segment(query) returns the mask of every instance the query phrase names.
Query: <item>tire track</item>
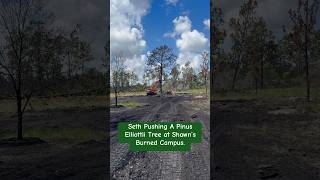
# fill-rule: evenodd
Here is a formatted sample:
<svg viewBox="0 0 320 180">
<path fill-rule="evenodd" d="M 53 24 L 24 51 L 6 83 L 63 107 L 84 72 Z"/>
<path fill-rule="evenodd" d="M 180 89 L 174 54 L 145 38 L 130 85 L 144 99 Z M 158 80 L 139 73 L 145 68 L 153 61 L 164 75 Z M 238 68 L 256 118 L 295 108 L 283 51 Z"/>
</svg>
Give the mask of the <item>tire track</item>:
<svg viewBox="0 0 320 180">
<path fill-rule="evenodd" d="M 122 159 L 120 162 L 110 162 L 115 165 L 112 170 L 112 179 L 162 179 L 166 180 L 187 179 L 210 179 L 207 170 L 209 171 L 209 167 L 206 161 L 210 156 L 204 151 L 209 151 L 209 147 L 197 144 L 198 148 L 193 148 L 191 152 L 128 152 L 128 144 L 119 144 L 116 140 L 111 146 L 112 149 L 111 156 Z M 150 107 L 149 111 L 146 110 L 146 115 L 140 119 L 143 121 L 157 121 L 161 122 L 188 121 L 192 121 L 191 116 L 188 111 L 181 102 L 185 97 L 171 97 L 170 98 L 162 97 L 153 103 L 157 103 Z M 117 136 L 113 137 L 117 139 Z"/>
<path fill-rule="evenodd" d="M 123 169 L 123 167 L 127 166 L 130 160 L 134 155 L 132 152 L 128 152 L 128 145 L 126 144 L 120 144 L 118 141 L 118 135 L 117 131 L 113 131 L 112 134 L 110 141 L 110 163 L 110 176 L 112 179 L 116 179 L 117 175 L 116 175 L 119 170 Z M 150 112 L 150 108 L 152 109 L 156 108 L 156 105 L 152 106 L 145 109 L 145 113 Z M 130 110 L 130 115 L 132 112 L 132 115 L 134 111 Z M 116 118 L 121 118 L 121 116 L 117 116 Z"/>
<path fill-rule="evenodd" d="M 112 159 L 116 160 L 119 157 L 121 161 L 111 169 L 111 174 L 113 179 L 132 179 L 136 178 L 143 179 L 148 179 L 152 174 L 149 173 L 157 174 L 161 174 L 156 172 L 155 172 L 147 167 L 143 166 L 143 164 L 148 164 L 154 167 L 160 166 L 156 164 L 150 164 L 150 158 L 157 159 L 157 154 L 150 154 L 146 152 L 128 152 L 128 144 L 120 144 L 116 140 L 115 143 L 110 147 L 114 150 L 110 154 L 115 155 Z M 161 104 L 162 100 L 159 103 L 155 104 L 152 108 L 151 112 L 143 117 L 142 116 L 141 121 L 148 121 L 160 118 L 159 113 L 168 107 L 168 103 Z"/>
<path fill-rule="evenodd" d="M 184 166 L 183 170 L 184 169 L 183 173 L 187 178 L 185 179 L 196 179 L 203 180 L 210 179 L 210 143 L 209 141 L 203 138 L 202 143 L 198 144 L 193 144 L 191 148 L 191 151 L 189 152 L 182 153 L 182 155 Z M 179 109 L 179 113 L 185 112 L 191 112 L 184 104 L 180 104 Z M 191 114 L 187 114 L 185 113 L 186 115 L 184 120 L 195 122 L 199 122 L 199 121 L 195 121 L 192 117 L 191 119 Z M 209 134 L 210 134 L 210 132 L 206 132 L 207 130 L 205 127 L 205 123 L 200 121 L 201 122 L 203 126 L 203 137 Z"/>
<path fill-rule="evenodd" d="M 159 154 L 161 161 L 161 175 L 158 179 L 173 180 L 182 179 L 182 157 L 180 152 L 161 152 L 157 154 Z M 170 102 L 170 106 L 169 113 L 167 110 L 166 119 L 172 120 L 169 122 L 174 122 L 176 118 L 175 116 L 179 116 L 177 114 L 177 105 L 172 102 Z M 162 122 L 165 120 L 161 120 Z M 174 115 L 174 117 L 171 116 Z"/>
</svg>

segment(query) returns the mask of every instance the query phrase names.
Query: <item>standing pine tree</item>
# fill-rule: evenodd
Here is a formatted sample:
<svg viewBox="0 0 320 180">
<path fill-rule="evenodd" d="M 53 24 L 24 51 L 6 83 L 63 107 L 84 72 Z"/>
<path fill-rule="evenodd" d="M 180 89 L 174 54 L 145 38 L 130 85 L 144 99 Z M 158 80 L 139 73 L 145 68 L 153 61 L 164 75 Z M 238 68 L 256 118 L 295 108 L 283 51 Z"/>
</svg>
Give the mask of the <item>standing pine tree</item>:
<svg viewBox="0 0 320 180">
<path fill-rule="evenodd" d="M 167 69 L 171 69 L 172 66 L 175 65 L 176 60 L 177 58 L 175 54 L 173 53 L 172 49 L 167 46 L 166 44 L 155 49 L 149 54 L 148 55 L 147 61 L 147 65 L 156 68 L 154 69 L 159 69 L 159 72 L 158 77 L 159 75 L 160 92 L 162 95 L 163 78 L 165 74 Z"/>
</svg>

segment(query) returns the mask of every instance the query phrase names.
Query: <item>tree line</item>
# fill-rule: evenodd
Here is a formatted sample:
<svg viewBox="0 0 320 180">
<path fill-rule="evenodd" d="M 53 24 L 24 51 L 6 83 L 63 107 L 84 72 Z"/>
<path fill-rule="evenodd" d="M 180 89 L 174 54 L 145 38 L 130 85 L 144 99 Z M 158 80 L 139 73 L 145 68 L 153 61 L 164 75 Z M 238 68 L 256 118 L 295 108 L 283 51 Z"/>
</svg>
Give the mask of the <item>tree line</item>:
<svg viewBox="0 0 320 180">
<path fill-rule="evenodd" d="M 163 45 L 156 48 L 150 52 L 147 56 L 143 78 L 139 80 L 135 72 L 127 70 L 127 66 L 125 65 L 127 60 L 123 53 L 113 53 L 111 60 L 111 75 L 110 73 L 111 81 L 111 87 L 115 97 L 116 107 L 117 105 L 117 99 L 120 92 L 129 91 L 145 91 L 152 83 L 159 82 L 159 92 L 161 95 L 165 91 L 169 92 L 176 91 L 185 89 L 189 89 L 200 88 L 205 87 L 207 93 L 208 89 L 208 83 L 210 70 L 209 65 L 209 52 L 205 51 L 202 52 L 200 60 L 201 62 L 200 71 L 197 73 L 191 64 L 192 60 L 188 61 L 184 65 L 177 64 L 177 57 L 171 48 L 166 45 Z"/>
<path fill-rule="evenodd" d="M 54 25 L 56 20 L 54 14 L 45 10 L 44 1 L 34 0 L 0 0 L 0 37 L 1 41 L 0 54 L 0 98 L 14 98 L 16 101 L 17 109 L 18 125 L 17 138 L 22 140 L 22 117 L 32 97 L 65 96 L 74 95 L 97 94 L 105 94 L 105 90 L 106 74 L 88 66 L 88 63 L 94 59 L 91 49 L 90 44 L 84 40 L 80 36 L 82 29 L 81 25 L 75 25 L 71 31 L 65 30 L 60 27 Z"/>
<path fill-rule="evenodd" d="M 216 91 L 226 90 L 247 89 L 253 88 L 256 92 L 260 89 L 267 87 L 281 87 L 304 86 L 306 89 L 306 97 L 310 101 L 310 94 L 311 82 L 316 80 L 316 76 L 320 74 L 318 61 L 320 57 L 320 30 L 316 28 L 319 4 L 319 0 L 298 0 L 297 9 L 288 9 L 288 19 L 293 26 L 288 27 L 282 26 L 282 37 L 276 37 L 276 34 L 269 29 L 266 22 L 263 17 L 258 15 L 257 12 L 259 5 L 256 0 L 246 0 L 241 6 L 237 17 L 233 17 L 226 23 L 222 9 L 217 7 L 212 7 L 211 27 L 212 29 L 212 59 L 213 65 L 212 80 L 212 85 Z M 231 46 L 229 51 L 225 50 L 224 46 L 224 42 L 227 37 L 231 39 Z"/>
</svg>

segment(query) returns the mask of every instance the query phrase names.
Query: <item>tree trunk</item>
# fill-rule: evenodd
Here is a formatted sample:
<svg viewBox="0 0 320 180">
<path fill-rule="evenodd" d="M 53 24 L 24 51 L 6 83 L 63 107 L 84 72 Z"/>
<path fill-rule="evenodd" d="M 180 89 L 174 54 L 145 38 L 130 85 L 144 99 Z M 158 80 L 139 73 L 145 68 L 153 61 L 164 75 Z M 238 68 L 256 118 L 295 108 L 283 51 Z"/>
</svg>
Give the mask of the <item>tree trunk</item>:
<svg viewBox="0 0 320 180">
<path fill-rule="evenodd" d="M 84 59 L 81 64 L 82 76 L 84 74 L 85 68 L 85 64 Z"/>
<path fill-rule="evenodd" d="M 205 75 L 204 79 L 205 85 L 205 91 L 207 95 L 208 91 L 207 93 L 208 87 L 208 75 Z"/>
<path fill-rule="evenodd" d="M 261 73 L 260 71 L 260 78 L 261 84 L 260 85 L 262 90 L 264 87 L 264 64 L 263 57 L 261 58 L 261 62 L 260 67 L 261 65 L 260 69 Z"/>
<path fill-rule="evenodd" d="M 163 70 L 163 66 L 161 63 L 160 68 L 160 77 L 159 81 L 160 85 L 160 94 L 162 94 L 162 82 Z"/>
<path fill-rule="evenodd" d="M 205 83 L 206 95 L 207 93 L 208 86 L 207 79 L 206 77 Z"/>
<path fill-rule="evenodd" d="M 307 99 L 309 103 L 310 101 L 310 84 L 309 71 L 309 67 L 308 56 L 307 54 L 305 58 L 306 60 L 306 77 L 307 91 Z M 306 49 L 306 55 L 308 52 L 307 47 Z"/>
<path fill-rule="evenodd" d="M 69 51 L 68 53 L 68 78 L 70 81 L 71 77 L 71 59 Z"/>
<path fill-rule="evenodd" d="M 239 69 L 239 65 L 237 65 L 237 68 L 236 66 L 235 70 L 232 82 L 232 90 L 236 89 L 235 88 L 235 85 L 238 73 Z"/>
<path fill-rule="evenodd" d="M 213 80 L 214 76 L 214 63 L 213 63 L 215 59 L 214 60 L 215 56 L 216 55 L 212 55 L 212 58 L 210 62 L 210 88 L 211 86 L 210 93 L 210 101 L 213 101 L 213 96 L 214 82 L 214 78 Z"/>
<path fill-rule="evenodd" d="M 17 140 L 21 140 L 23 139 L 22 130 L 22 100 L 21 95 L 17 95 L 17 113 L 18 117 L 17 132 Z"/>
<path fill-rule="evenodd" d="M 256 76 L 255 81 L 255 93 L 258 93 L 258 78 Z"/>
<path fill-rule="evenodd" d="M 307 90 L 306 88 L 307 94 L 307 99 L 309 103 L 310 101 L 310 83 L 309 72 L 309 68 L 308 51 L 308 26 L 309 24 L 308 19 L 309 17 L 308 12 L 308 8 L 306 11 L 306 15 L 305 32 L 305 58 L 306 74 L 306 82 Z M 307 0 L 306 4 L 307 8 L 309 7 L 308 4 L 308 0 Z"/>
<path fill-rule="evenodd" d="M 306 73 L 306 83 L 307 99 L 309 103 L 310 100 L 310 82 L 309 71 L 309 67 L 308 52 L 307 37 L 306 38 L 305 57 Z M 308 35 L 304 35 L 306 36 Z"/>
<path fill-rule="evenodd" d="M 115 95 L 115 106 L 118 107 L 118 95 L 117 90 L 114 91 Z"/>
</svg>

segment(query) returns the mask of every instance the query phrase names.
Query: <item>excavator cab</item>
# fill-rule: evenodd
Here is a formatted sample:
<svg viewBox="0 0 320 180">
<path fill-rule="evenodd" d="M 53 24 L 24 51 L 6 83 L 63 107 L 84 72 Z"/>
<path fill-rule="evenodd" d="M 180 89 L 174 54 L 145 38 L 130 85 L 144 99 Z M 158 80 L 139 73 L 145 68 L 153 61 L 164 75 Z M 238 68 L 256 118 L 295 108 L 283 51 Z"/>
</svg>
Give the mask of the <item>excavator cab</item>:
<svg viewBox="0 0 320 180">
<path fill-rule="evenodd" d="M 151 87 L 147 89 L 147 96 L 150 96 L 157 95 L 157 90 L 158 92 L 157 87 L 159 83 L 159 81 L 155 81 L 151 86 Z"/>
</svg>

